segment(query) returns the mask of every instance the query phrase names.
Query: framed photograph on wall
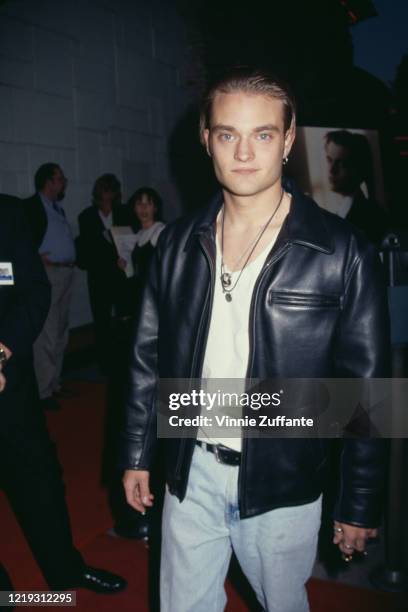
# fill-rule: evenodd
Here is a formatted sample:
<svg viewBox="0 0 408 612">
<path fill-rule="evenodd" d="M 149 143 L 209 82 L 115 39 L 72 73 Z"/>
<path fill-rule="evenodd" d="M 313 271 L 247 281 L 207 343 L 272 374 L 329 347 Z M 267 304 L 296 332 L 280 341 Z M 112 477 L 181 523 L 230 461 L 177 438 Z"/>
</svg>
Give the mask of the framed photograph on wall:
<svg viewBox="0 0 408 612">
<path fill-rule="evenodd" d="M 352 200 L 360 190 L 368 202 L 374 202 L 381 207 L 385 207 L 383 175 L 378 134 L 376 130 L 314 127 L 298 127 L 288 169 L 302 191 L 308 194 L 322 207 L 335 213 L 348 205 L 347 198 Z"/>
<path fill-rule="evenodd" d="M 368 239 L 379 246 L 387 230 L 388 216 L 385 207 L 385 195 L 378 132 L 374 130 L 360 129 L 349 129 L 329 127 L 299 127 L 287 170 L 288 174 L 293 177 L 301 190 L 312 197 L 321 207 L 345 219 L 353 225 L 364 232 Z"/>
</svg>

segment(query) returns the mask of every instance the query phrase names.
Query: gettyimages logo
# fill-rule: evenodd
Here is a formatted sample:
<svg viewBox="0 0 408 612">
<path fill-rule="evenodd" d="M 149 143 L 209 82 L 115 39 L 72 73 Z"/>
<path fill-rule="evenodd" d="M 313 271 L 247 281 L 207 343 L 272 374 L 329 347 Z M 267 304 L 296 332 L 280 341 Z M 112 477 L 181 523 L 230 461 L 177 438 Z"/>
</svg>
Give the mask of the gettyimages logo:
<svg viewBox="0 0 408 612">
<path fill-rule="evenodd" d="M 209 412 L 215 408 L 219 409 L 235 407 L 246 407 L 256 411 L 268 406 L 279 406 L 281 403 L 281 394 L 283 394 L 283 390 L 271 394 L 267 393 L 248 393 L 226 392 L 219 389 L 215 392 L 207 392 L 202 389 L 198 390 L 194 389 L 190 391 L 182 393 L 170 393 L 168 402 L 170 410 L 177 410 L 184 406 L 201 407 Z"/>
<path fill-rule="evenodd" d="M 274 379 L 266 380 L 224 379 L 161 379 L 158 386 L 157 407 L 157 437 L 197 437 L 197 428 L 202 428 L 210 438 L 231 437 L 299 437 L 334 438 L 345 437 L 368 438 L 408 438 L 408 412 L 405 408 L 408 391 L 408 379 L 349 379 Z"/>
</svg>

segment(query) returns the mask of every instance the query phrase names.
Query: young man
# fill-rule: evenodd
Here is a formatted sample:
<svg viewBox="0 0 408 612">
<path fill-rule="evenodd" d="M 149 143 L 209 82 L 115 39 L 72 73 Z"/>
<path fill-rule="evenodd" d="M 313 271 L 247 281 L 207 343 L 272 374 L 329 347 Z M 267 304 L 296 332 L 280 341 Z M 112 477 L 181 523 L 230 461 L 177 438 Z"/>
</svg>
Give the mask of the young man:
<svg viewBox="0 0 408 612">
<path fill-rule="evenodd" d="M 123 448 L 124 484 L 129 504 L 141 512 L 154 503 L 148 479 L 156 442 L 156 378 L 267 378 L 368 377 L 386 375 L 388 362 L 387 305 L 375 251 L 342 220 L 326 212 L 290 185 L 282 184 L 282 169 L 295 137 L 295 109 L 290 93 L 267 73 L 238 70 L 213 85 L 204 99 L 201 117 L 201 136 L 223 191 L 203 213 L 168 225 L 160 238 L 143 301 L 135 339 Z M 210 439 L 205 429 L 199 429 L 196 440 L 187 438 L 166 440 L 167 491 L 164 504 L 161 579 L 162 612 L 221 611 L 226 603 L 223 587 L 232 547 L 264 610 L 278 612 L 307 612 L 308 606 L 305 585 L 314 564 L 320 520 L 321 497 L 328 448 L 325 440 L 295 439 Z M 355 550 L 364 551 L 366 540 L 377 534 L 385 448 L 376 440 L 346 440 L 343 451 L 341 485 L 335 513 L 334 541 L 349 559 Z"/>
</svg>

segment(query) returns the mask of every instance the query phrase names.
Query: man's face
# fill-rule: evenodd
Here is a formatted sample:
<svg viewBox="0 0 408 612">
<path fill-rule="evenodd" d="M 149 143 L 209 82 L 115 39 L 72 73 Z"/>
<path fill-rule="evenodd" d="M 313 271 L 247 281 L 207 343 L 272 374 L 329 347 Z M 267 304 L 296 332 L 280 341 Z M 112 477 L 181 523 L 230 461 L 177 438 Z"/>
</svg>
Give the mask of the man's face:
<svg viewBox="0 0 408 612">
<path fill-rule="evenodd" d="M 52 200 L 57 201 L 61 201 L 65 196 L 65 191 L 67 184 L 67 180 L 60 168 L 56 168 L 54 172 L 53 176 L 48 182 L 48 189 Z"/>
<path fill-rule="evenodd" d="M 266 191 L 274 186 L 281 177 L 283 158 L 288 155 L 294 139 L 294 128 L 284 132 L 283 102 L 280 100 L 262 95 L 243 92 L 217 93 L 213 101 L 210 126 L 203 134 L 208 153 L 212 157 L 216 176 L 223 188 L 236 196 L 252 196 Z"/>
<path fill-rule="evenodd" d="M 359 182 L 354 169 L 351 156 L 349 150 L 345 147 L 336 144 L 332 142 L 328 142 L 325 147 L 328 166 L 328 175 L 330 184 L 333 191 L 345 195 L 350 195 L 354 193 L 359 186 Z"/>
</svg>

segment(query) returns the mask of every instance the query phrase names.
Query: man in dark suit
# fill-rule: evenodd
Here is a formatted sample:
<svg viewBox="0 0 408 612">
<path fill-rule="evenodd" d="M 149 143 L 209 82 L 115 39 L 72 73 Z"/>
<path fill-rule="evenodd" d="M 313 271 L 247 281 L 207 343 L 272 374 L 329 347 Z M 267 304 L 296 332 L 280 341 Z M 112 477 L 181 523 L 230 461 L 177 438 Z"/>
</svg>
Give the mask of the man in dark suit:
<svg viewBox="0 0 408 612">
<path fill-rule="evenodd" d="M 50 286 L 40 258 L 33 247 L 21 202 L 9 196 L 0 196 L 0 445 L 0 484 L 7 496 L 28 543 L 50 589 L 57 590 L 75 587 L 84 587 L 100 592 L 114 592 L 123 589 L 126 584 L 123 579 L 108 572 L 86 566 L 79 552 L 74 548 L 61 471 L 53 443 L 49 437 L 43 412 L 39 407 L 32 360 L 32 346 L 46 319 L 50 303 Z M 7 587 L 5 570 L 0 566 L 1 588 Z"/>
<path fill-rule="evenodd" d="M 78 265 L 83 269 L 87 270 L 87 277 L 90 303 L 94 322 L 98 358 L 102 370 L 109 370 L 108 356 L 112 337 L 112 316 L 115 308 L 117 314 L 121 315 L 121 303 L 125 296 L 125 276 L 118 266 L 118 255 L 109 232 L 113 226 L 129 225 L 127 207 L 121 205 L 121 185 L 114 174 L 104 174 L 96 180 L 92 195 L 93 204 L 80 213 L 78 218 L 80 234 L 77 240 L 78 252 Z"/>
</svg>

